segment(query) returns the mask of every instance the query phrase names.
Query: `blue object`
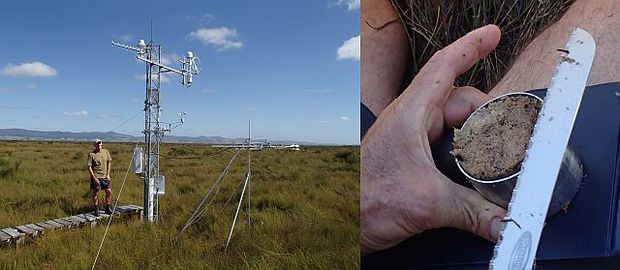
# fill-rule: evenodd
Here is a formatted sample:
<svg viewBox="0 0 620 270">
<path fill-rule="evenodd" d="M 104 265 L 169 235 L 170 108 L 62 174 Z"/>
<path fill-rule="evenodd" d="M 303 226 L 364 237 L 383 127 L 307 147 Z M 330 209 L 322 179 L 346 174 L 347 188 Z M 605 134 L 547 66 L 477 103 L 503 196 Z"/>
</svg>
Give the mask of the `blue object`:
<svg viewBox="0 0 620 270">
<path fill-rule="evenodd" d="M 618 212 L 620 175 L 619 143 L 620 139 L 620 82 L 587 86 L 572 134 L 570 144 L 583 163 L 585 176 L 580 189 L 566 212 L 561 212 L 547 220 L 536 257 L 536 269 L 620 269 L 620 257 L 614 257 L 620 254 L 620 216 Z M 444 228 L 429 231 L 413 237 L 394 247 L 362 258 L 362 269 L 488 269 L 488 264 L 492 256 L 494 244 L 484 239 L 469 233 L 455 229 Z M 470 186 L 462 175 L 455 173 L 450 167 L 449 162 L 440 160 L 447 157 L 453 163 L 452 157 L 447 154 L 446 143 L 452 140 L 448 135 L 443 142 L 433 147 L 436 164 L 449 177 L 454 181 L 465 186 Z M 546 90 L 533 90 L 533 94 L 544 96 Z"/>
</svg>

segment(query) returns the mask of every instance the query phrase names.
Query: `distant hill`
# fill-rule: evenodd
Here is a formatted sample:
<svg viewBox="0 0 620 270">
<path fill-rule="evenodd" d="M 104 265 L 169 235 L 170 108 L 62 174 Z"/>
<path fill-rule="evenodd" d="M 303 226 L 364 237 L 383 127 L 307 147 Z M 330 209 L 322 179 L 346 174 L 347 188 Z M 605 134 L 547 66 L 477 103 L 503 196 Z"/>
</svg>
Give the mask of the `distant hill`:
<svg viewBox="0 0 620 270">
<path fill-rule="evenodd" d="M 91 141 L 98 138 L 105 141 L 120 142 L 142 142 L 145 138 L 141 136 L 134 136 L 112 132 L 78 132 L 56 131 L 37 131 L 21 129 L 0 129 L 0 140 L 31 140 L 54 141 Z M 229 138 L 217 136 L 200 136 L 196 137 L 184 136 L 174 136 L 170 135 L 164 137 L 164 142 L 171 143 L 189 143 L 212 144 L 220 144 L 239 143 L 243 142 L 244 138 Z M 269 140 L 270 144 L 289 144 L 312 145 L 327 145 L 318 143 L 287 140 L 277 140 L 273 141 Z M 254 139 L 252 141 L 264 141 L 264 139 Z"/>
</svg>

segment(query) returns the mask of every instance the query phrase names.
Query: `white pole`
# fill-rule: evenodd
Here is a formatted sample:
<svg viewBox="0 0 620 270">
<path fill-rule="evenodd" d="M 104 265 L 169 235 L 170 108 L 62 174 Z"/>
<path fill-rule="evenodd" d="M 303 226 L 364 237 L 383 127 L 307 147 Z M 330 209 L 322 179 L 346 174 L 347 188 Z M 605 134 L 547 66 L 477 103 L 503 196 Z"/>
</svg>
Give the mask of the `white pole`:
<svg viewBox="0 0 620 270">
<path fill-rule="evenodd" d="M 246 187 L 248 183 L 249 175 L 246 175 L 246 177 L 240 200 L 239 201 L 238 207 L 237 207 L 235 216 L 230 230 L 226 245 L 225 250 L 226 253 L 234 230 L 234 228 L 238 215 L 242 202 Z"/>
<path fill-rule="evenodd" d="M 247 175 L 248 181 L 248 227 L 252 228 L 251 227 L 251 123 L 249 120 L 248 138 L 249 144 L 250 144 L 248 148 L 248 171 Z"/>
</svg>

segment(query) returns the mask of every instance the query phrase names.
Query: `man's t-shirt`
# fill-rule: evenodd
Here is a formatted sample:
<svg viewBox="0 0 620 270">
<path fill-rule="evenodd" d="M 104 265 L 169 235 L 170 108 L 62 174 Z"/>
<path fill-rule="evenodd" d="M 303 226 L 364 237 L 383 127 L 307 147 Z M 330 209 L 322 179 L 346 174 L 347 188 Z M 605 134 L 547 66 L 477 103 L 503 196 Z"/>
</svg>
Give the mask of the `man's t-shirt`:
<svg viewBox="0 0 620 270">
<path fill-rule="evenodd" d="M 94 151 L 89 153 L 88 160 L 88 167 L 92 167 L 94 173 L 97 178 L 105 178 L 107 170 L 107 162 L 112 160 L 111 156 L 108 151 L 109 150 L 104 149 L 100 149 L 99 153 Z"/>
</svg>

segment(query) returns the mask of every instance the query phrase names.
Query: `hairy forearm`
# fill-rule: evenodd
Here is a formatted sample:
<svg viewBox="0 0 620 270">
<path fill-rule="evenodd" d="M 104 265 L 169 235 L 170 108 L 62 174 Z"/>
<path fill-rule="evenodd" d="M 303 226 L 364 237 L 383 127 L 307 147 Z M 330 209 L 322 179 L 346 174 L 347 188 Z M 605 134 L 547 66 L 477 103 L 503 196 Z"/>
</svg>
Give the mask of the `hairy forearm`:
<svg viewBox="0 0 620 270">
<path fill-rule="evenodd" d="M 111 172 L 112 162 L 108 162 L 107 166 L 107 170 L 106 174 L 107 173 L 106 175 L 109 179 Z"/>
<path fill-rule="evenodd" d="M 620 37 L 619 31 L 620 23 L 616 15 L 620 9 L 620 1 L 612 0 L 589 1 L 583 0 L 577 0 L 562 17 L 562 18 L 538 35 L 523 51 L 516 59 L 506 74 L 490 93 L 493 97 L 507 93 L 548 87 L 552 78 L 559 55 L 556 49 L 564 46 L 574 27 L 578 26 L 588 31 L 596 39 L 596 54 L 588 80 L 588 85 L 620 80 L 620 54 L 616 53 Z"/>
<path fill-rule="evenodd" d="M 409 45 L 405 31 L 395 10 L 387 0 L 366 2 L 362 4 L 360 28 L 361 32 L 361 60 L 363 64 L 361 68 L 361 101 L 377 116 L 397 97 L 401 90 L 401 86 L 409 55 Z"/>
<path fill-rule="evenodd" d="M 89 166 L 88 168 L 89 172 L 89 173 L 92 179 L 96 179 L 96 177 L 92 169 L 93 168 Z"/>
</svg>

